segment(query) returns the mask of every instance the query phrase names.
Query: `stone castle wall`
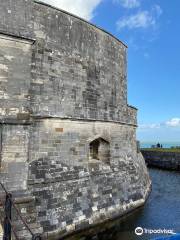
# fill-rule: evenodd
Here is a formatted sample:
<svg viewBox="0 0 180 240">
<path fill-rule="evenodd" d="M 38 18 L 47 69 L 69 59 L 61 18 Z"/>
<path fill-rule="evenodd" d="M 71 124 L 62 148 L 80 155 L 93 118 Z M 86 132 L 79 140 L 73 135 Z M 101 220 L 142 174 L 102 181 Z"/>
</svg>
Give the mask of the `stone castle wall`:
<svg viewBox="0 0 180 240">
<path fill-rule="evenodd" d="M 6 15 L 1 17 L 0 31 L 4 33 L 15 35 L 15 37 L 5 36 L 0 37 L 1 51 L 1 63 L 0 67 L 4 81 L 4 87 L 1 88 L 2 101 L 0 111 L 1 118 L 16 118 L 19 113 L 31 113 L 35 116 L 47 117 L 48 116 L 66 118 L 92 119 L 99 120 L 115 121 L 136 124 L 136 110 L 127 105 L 126 56 L 126 47 L 120 42 L 113 37 L 91 25 L 75 17 L 44 5 L 20 0 L 17 4 L 16 1 L 2 1 L 1 11 L 7 11 Z M 20 11 L 21 18 L 17 20 L 14 11 Z M 26 38 L 26 42 L 17 38 L 17 36 Z M 12 22 L 17 21 L 17 30 Z M 25 25 L 20 27 L 20 23 Z M 14 86 L 12 82 L 16 82 Z M 29 12 L 31 8 L 31 15 Z"/>
<path fill-rule="evenodd" d="M 121 215 L 143 204 L 150 188 L 150 181 L 144 161 L 141 154 L 137 152 L 136 135 L 136 109 L 127 104 L 126 46 L 113 36 L 85 21 L 68 13 L 35 1 L 19 0 L 2 0 L 0 6 L 0 147 L 1 153 L 0 158 L 1 166 L 0 179 L 5 185 L 8 190 L 12 192 L 20 210 L 33 231 L 41 233 L 46 237 L 55 239 L 81 229 Z M 14 223 L 21 239 L 29 239 L 29 235 L 22 227 L 21 222 L 14 213 Z"/>
<path fill-rule="evenodd" d="M 180 170 L 180 152 L 166 151 L 159 151 L 141 150 L 142 153 L 146 162 L 149 166 L 156 167 L 164 169 L 173 170 Z"/>
<path fill-rule="evenodd" d="M 135 128 L 112 123 L 75 122 L 64 120 L 54 120 L 50 120 L 40 121 L 32 127 L 38 129 L 33 131 L 33 137 L 31 149 L 31 159 L 33 160 L 30 165 L 29 185 L 33 190 L 33 195 L 39 199 L 36 208 L 39 211 L 41 224 L 46 232 L 56 233 L 56 235 L 82 229 L 82 227 L 87 227 L 118 216 L 142 204 L 147 196 L 148 190 L 145 186 L 149 186 L 149 180 L 146 168 L 140 153 L 139 155 L 136 150 Z M 94 159 L 90 159 L 90 154 L 89 143 L 100 137 L 110 143 L 110 163 L 105 163 Z"/>
</svg>

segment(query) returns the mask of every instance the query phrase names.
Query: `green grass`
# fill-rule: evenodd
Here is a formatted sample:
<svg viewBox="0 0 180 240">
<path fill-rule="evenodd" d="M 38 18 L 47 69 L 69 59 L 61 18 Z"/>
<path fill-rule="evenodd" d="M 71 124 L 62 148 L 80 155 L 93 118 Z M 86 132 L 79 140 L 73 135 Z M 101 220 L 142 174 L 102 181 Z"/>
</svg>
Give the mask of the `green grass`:
<svg viewBox="0 0 180 240">
<path fill-rule="evenodd" d="M 162 152 L 176 152 L 180 153 L 180 148 L 141 148 L 142 151 L 147 151 Z"/>
</svg>

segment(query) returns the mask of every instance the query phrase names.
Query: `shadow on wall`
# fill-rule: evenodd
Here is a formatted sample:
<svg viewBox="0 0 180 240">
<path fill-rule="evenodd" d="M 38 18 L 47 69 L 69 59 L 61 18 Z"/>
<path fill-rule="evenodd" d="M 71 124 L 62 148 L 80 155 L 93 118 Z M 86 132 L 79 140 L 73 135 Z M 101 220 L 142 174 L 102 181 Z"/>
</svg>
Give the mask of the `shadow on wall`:
<svg viewBox="0 0 180 240">
<path fill-rule="evenodd" d="M 107 164 L 110 164 L 110 143 L 102 138 L 98 138 L 96 139 L 91 142 L 90 143 L 90 159 L 97 160 L 99 160 Z"/>
</svg>

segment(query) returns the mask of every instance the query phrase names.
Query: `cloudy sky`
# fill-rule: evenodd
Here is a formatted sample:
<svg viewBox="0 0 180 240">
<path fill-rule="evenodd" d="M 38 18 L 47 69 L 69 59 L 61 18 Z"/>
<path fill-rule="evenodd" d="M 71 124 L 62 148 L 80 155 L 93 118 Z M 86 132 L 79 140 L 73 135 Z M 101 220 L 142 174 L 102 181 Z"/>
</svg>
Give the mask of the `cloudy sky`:
<svg viewBox="0 0 180 240">
<path fill-rule="evenodd" d="M 129 104 L 134 105 L 139 109 L 138 114 L 138 138 L 142 141 L 179 141 L 180 144 L 180 49 L 179 45 L 180 41 L 180 34 L 179 30 L 180 16 L 179 12 L 180 6 L 180 0 L 169 0 L 42 0 L 45 2 L 73 13 L 107 30 L 123 41 L 128 45 L 128 94 Z"/>
</svg>

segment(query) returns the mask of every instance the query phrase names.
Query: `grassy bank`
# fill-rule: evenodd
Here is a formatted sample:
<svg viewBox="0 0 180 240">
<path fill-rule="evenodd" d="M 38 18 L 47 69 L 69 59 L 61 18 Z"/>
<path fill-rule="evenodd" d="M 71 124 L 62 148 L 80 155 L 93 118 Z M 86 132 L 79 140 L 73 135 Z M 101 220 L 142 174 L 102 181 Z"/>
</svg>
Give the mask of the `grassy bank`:
<svg viewBox="0 0 180 240">
<path fill-rule="evenodd" d="M 176 152 L 180 153 L 180 148 L 141 148 L 142 152 L 144 149 L 144 151 L 148 151 L 161 152 Z"/>
</svg>

